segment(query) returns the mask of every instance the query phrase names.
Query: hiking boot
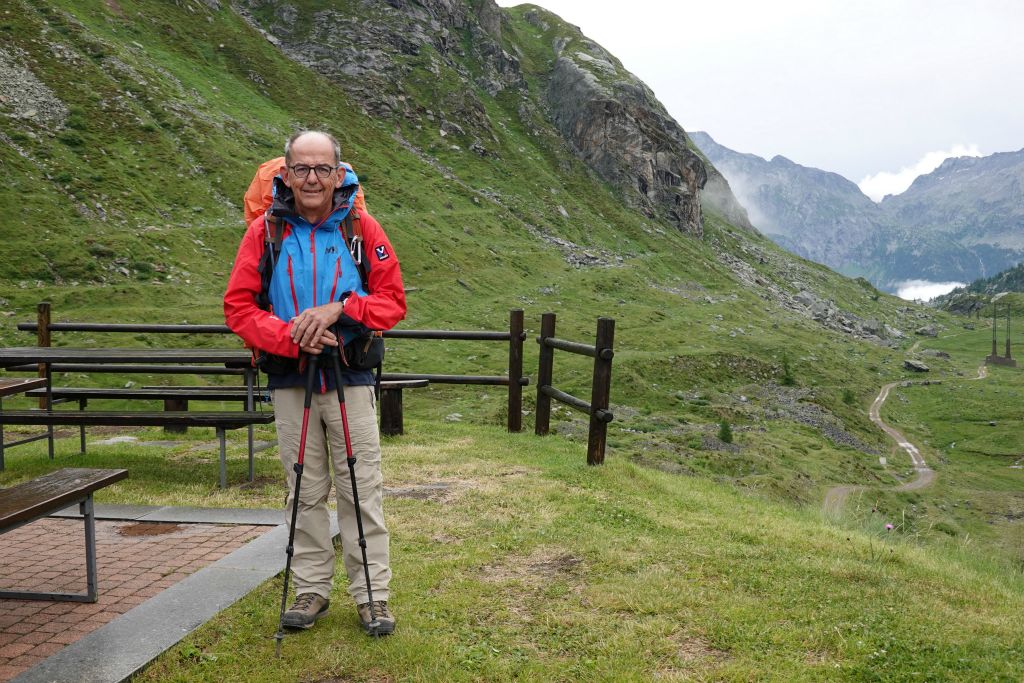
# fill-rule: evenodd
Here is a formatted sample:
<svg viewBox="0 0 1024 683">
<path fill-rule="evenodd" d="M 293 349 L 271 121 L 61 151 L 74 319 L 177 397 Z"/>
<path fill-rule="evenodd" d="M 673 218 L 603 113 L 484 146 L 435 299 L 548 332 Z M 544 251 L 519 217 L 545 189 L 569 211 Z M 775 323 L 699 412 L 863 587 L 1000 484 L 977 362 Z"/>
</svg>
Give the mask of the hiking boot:
<svg viewBox="0 0 1024 683">
<path fill-rule="evenodd" d="M 360 620 L 364 628 L 370 636 L 381 636 L 390 635 L 395 630 L 395 619 L 389 610 L 387 605 L 387 601 L 374 601 L 373 604 L 377 625 L 371 625 L 370 602 L 363 603 L 358 605 L 357 609 Z"/>
<path fill-rule="evenodd" d="M 299 594 L 292 606 L 285 612 L 282 623 L 286 627 L 296 629 L 307 629 L 313 626 L 316 621 L 328 611 L 330 601 L 314 593 Z"/>
</svg>

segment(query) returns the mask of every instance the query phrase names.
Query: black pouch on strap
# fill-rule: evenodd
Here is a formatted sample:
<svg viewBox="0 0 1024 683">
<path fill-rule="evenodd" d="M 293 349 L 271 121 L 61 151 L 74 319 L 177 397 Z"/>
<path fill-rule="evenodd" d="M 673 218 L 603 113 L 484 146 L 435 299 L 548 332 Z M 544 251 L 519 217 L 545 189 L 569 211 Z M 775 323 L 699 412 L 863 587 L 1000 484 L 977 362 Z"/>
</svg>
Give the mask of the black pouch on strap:
<svg viewBox="0 0 1024 683">
<path fill-rule="evenodd" d="M 344 347 L 345 359 L 348 366 L 356 370 L 370 370 L 376 368 L 382 364 L 385 350 L 384 341 L 381 332 L 372 331 L 367 334 L 353 340 Z"/>
<path fill-rule="evenodd" d="M 258 369 L 269 375 L 285 375 L 299 372 L 299 359 L 270 354 L 264 351 L 260 350 L 256 358 L 255 365 Z"/>
</svg>

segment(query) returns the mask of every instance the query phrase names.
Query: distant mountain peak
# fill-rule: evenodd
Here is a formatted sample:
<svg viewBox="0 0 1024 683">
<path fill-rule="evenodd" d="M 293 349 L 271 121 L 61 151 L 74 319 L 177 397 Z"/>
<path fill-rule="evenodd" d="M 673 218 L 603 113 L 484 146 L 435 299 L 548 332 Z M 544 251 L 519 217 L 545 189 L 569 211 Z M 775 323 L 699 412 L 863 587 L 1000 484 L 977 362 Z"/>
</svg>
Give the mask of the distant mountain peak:
<svg viewBox="0 0 1024 683">
<path fill-rule="evenodd" d="M 715 142 L 706 132 L 691 136 L 728 181 L 756 227 L 787 249 L 851 275 L 867 275 L 877 286 L 894 291 L 900 281 L 915 279 L 938 281 L 968 281 L 997 272 L 1024 258 L 1024 150 L 994 154 L 986 157 L 965 156 L 946 158 L 934 171 L 917 177 L 906 191 L 872 202 L 855 184 L 840 175 L 796 163 L 778 154 L 770 162 L 752 154 L 735 152 Z"/>
</svg>

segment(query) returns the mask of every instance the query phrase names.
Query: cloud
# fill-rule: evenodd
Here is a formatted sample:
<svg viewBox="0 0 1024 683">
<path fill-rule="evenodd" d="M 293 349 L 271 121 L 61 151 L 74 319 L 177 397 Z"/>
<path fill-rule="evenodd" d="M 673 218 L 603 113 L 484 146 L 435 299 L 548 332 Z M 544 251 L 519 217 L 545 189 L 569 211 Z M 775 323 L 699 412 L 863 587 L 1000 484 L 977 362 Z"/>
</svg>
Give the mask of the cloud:
<svg viewBox="0 0 1024 683">
<path fill-rule="evenodd" d="M 909 280 L 897 284 L 897 296 L 902 299 L 909 300 L 916 300 L 929 301 L 936 297 L 947 293 L 958 287 L 963 287 L 967 283 L 955 282 L 947 282 L 941 283 L 922 280 Z"/>
<path fill-rule="evenodd" d="M 956 143 L 949 151 L 934 151 L 926 154 L 912 166 L 903 168 L 897 172 L 884 171 L 864 177 L 858 184 L 862 192 L 876 202 L 880 202 L 887 194 L 895 195 L 904 192 L 918 176 L 933 172 L 946 158 L 968 156 L 983 156 L 980 150 L 976 144 L 965 145 Z"/>
</svg>

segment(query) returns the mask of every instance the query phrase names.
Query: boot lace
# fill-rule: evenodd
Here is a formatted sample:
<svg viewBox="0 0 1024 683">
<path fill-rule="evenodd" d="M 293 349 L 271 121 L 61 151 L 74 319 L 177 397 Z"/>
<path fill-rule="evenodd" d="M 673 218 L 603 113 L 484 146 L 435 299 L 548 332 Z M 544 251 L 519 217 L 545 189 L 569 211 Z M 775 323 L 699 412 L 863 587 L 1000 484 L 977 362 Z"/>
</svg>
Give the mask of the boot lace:
<svg viewBox="0 0 1024 683">
<path fill-rule="evenodd" d="M 388 609 L 386 601 L 374 601 L 373 604 L 375 614 L 379 618 L 390 618 L 390 613 Z"/>
<path fill-rule="evenodd" d="M 297 596 L 292 609 L 296 611 L 305 611 L 309 609 L 317 596 L 315 594 L 308 593 Z"/>
</svg>

